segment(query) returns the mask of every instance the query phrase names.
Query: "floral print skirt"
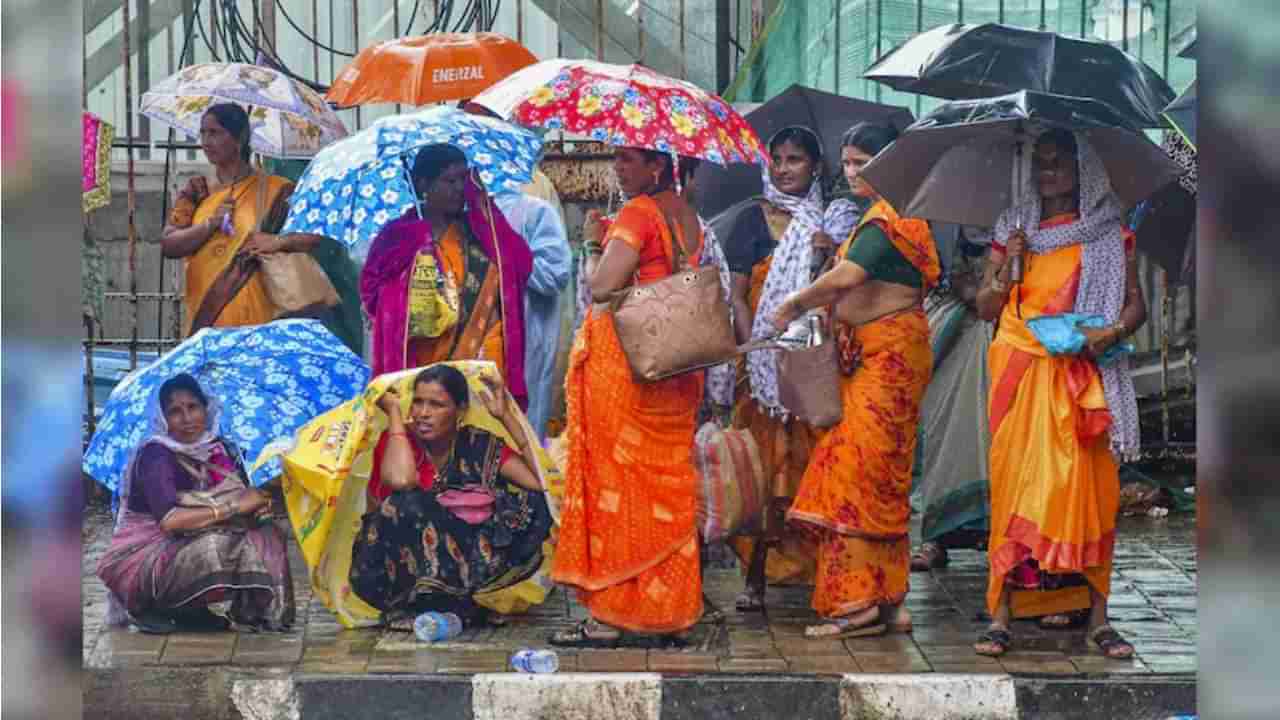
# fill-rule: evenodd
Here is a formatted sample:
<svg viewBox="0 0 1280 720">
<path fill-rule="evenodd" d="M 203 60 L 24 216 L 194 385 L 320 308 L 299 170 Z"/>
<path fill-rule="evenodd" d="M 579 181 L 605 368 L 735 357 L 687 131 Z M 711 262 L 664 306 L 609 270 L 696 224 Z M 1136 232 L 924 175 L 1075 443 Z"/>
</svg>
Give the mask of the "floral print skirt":
<svg viewBox="0 0 1280 720">
<path fill-rule="evenodd" d="M 471 595 L 498 590 L 520 582 L 534 573 L 542 562 L 542 545 L 553 523 L 544 495 L 513 488 L 498 490 L 492 514 L 483 523 L 472 525 L 461 519 L 437 501 L 436 493 L 417 488 L 394 492 L 377 507 L 363 516 L 360 532 L 354 543 L 350 576 L 352 590 L 367 603 L 390 615 L 471 608 Z"/>
</svg>

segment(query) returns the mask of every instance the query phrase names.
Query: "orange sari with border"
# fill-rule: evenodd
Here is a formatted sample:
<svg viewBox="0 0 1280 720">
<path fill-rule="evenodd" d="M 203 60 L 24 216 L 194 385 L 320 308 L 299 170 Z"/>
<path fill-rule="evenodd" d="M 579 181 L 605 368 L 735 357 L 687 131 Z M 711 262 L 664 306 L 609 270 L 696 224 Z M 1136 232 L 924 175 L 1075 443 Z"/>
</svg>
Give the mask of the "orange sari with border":
<svg viewBox="0 0 1280 720">
<path fill-rule="evenodd" d="M 739 360 L 733 412 L 733 427 L 748 429 L 757 444 L 768 482 L 771 497 L 795 497 L 817 438 L 817 431 L 810 425 L 794 418 L 784 421 L 769 414 L 752 397 L 744 358 Z M 812 584 L 815 574 L 814 547 L 806 539 L 784 530 L 782 542 L 768 551 L 765 563 L 765 578 L 769 584 Z M 773 260 L 772 256 L 753 266 L 747 300 L 753 312 L 757 312 L 764 284 Z M 780 240 L 790 220 L 788 213 L 769 206 L 762 208 L 775 242 Z M 732 538 L 731 546 L 740 559 L 740 566 L 745 575 L 755 547 L 756 538 L 744 535 Z"/>
<path fill-rule="evenodd" d="M 596 620 L 637 633 L 673 633 L 694 625 L 702 615 L 700 559 L 695 520 L 697 479 L 692 461 L 692 446 L 704 378 L 700 371 L 652 383 L 635 382 L 616 334 L 611 315 L 592 306 L 574 342 L 566 384 L 568 452 L 565 493 L 561 508 L 561 524 L 552 573 L 554 581 L 578 587 L 578 598 Z M 673 238 L 654 199 L 643 195 L 626 203 L 609 229 L 603 242 L 624 242 L 641 254 L 636 279 L 640 284 L 668 277 L 674 268 Z M 698 237 L 698 251 L 689 259 L 695 265 L 702 246 Z"/>
<path fill-rule="evenodd" d="M 190 225 L 206 222 L 232 192 L 235 205 L 233 215 L 234 235 L 229 236 L 217 230 L 186 262 L 185 275 L 183 337 L 189 336 L 192 322 L 206 294 L 219 276 L 226 268 L 259 222 L 257 207 L 258 182 L 267 181 L 265 212 L 270 210 L 281 192 L 293 184 L 286 178 L 257 173 L 245 182 L 213 191 L 195 210 Z M 256 325 L 270 323 L 278 310 L 266 293 L 260 273 L 255 272 L 220 313 L 213 327 L 224 327 Z"/>
<path fill-rule="evenodd" d="M 1083 356 L 1049 356 L 1025 324 L 1029 318 L 1072 311 L 1080 279 L 1083 245 L 1074 245 L 1043 254 L 1028 253 L 1022 282 L 1005 306 L 988 357 L 992 387 L 988 410 L 992 429 L 991 460 L 991 521 L 987 602 L 990 612 L 996 609 L 1004 579 L 1018 564 L 1034 559 L 1041 574 L 1082 574 L 1091 588 L 1105 596 L 1109 594 L 1119 494 L 1118 466 L 1110 451 L 1108 431 L 1111 419 L 1105 400 L 1101 378 L 1093 361 Z M 1079 607 L 1079 593 L 1074 601 L 1016 614 L 1041 614 Z M 1076 222 L 1076 215 L 1059 215 L 1041 223 L 1041 229 Z M 1015 606 L 1036 604 L 1025 590 L 1015 590 Z M 1132 238 L 1126 237 L 1126 253 L 1133 253 Z"/>
<path fill-rule="evenodd" d="M 909 498 L 921 404 L 932 373 L 932 354 L 927 320 L 921 304 L 845 330 L 861 348 L 861 362 L 852 375 L 840 379 L 845 412 L 840 423 L 820 435 L 787 520 L 811 530 L 817 545 L 817 570 L 811 607 L 821 616 L 838 618 L 878 605 L 901 603 L 909 588 Z M 900 218 L 886 202 L 880 200 L 864 216 L 859 225 L 838 251 L 838 257 L 845 257 L 858 232 L 866 223 L 876 222 L 903 256 L 921 272 L 926 288 L 938 282 L 940 267 L 933 238 L 926 221 Z"/>
</svg>

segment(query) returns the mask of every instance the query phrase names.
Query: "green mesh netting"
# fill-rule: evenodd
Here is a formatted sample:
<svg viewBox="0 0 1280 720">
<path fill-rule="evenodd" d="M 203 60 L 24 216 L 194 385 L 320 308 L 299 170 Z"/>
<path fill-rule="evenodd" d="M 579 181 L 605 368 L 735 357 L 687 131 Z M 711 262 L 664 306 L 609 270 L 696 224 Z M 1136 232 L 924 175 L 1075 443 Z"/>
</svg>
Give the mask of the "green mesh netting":
<svg viewBox="0 0 1280 720">
<path fill-rule="evenodd" d="M 752 47 L 724 98 L 736 102 L 764 102 L 795 83 L 852 97 L 908 107 L 918 115 L 933 108 L 940 100 L 896 91 L 860 77 L 875 60 L 915 34 L 944 24 L 995 22 L 1093 39 L 1104 39 L 1126 49 L 1163 75 L 1175 92 L 1184 89 L 1195 77 L 1195 60 L 1176 57 L 1183 37 L 1196 21 L 1196 0 L 782 0 Z"/>
</svg>

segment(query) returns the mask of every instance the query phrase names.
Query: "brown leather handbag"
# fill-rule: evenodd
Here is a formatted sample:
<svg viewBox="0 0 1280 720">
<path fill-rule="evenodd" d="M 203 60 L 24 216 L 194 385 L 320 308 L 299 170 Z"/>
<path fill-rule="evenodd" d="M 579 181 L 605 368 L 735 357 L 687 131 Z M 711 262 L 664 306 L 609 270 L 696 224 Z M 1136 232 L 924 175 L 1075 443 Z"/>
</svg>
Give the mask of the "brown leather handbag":
<svg viewBox="0 0 1280 720">
<path fill-rule="evenodd" d="M 840 422 L 843 416 L 843 406 L 839 349 L 836 339 L 828 332 L 822 342 L 804 347 L 785 350 L 779 353 L 778 366 L 778 390 L 780 403 L 799 419 L 815 427 L 824 428 L 833 426 Z"/>
<path fill-rule="evenodd" d="M 664 218 L 672 236 L 676 254 L 675 271 L 670 276 L 651 283 L 629 287 L 615 293 L 609 304 L 615 329 L 634 376 L 639 381 L 652 382 L 723 363 L 739 353 L 728 304 L 722 293 L 718 270 L 714 265 L 690 269 L 684 249 L 676 238 L 670 218 Z"/>
</svg>

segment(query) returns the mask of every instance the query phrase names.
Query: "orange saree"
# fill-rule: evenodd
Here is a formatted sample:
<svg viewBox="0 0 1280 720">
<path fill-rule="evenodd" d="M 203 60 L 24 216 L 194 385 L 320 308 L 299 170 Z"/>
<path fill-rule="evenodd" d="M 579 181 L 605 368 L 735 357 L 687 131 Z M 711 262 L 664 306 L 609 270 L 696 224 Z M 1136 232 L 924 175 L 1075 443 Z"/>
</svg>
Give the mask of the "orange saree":
<svg viewBox="0 0 1280 720">
<path fill-rule="evenodd" d="M 1080 281 L 1082 245 L 1073 245 L 1043 254 L 1028 253 L 1022 284 L 1015 289 L 999 320 L 998 330 L 988 355 L 992 386 L 988 410 L 993 434 L 991 449 L 991 521 L 987 605 L 995 612 L 1003 583 L 1012 570 L 1033 560 L 1039 572 L 1050 575 L 1082 574 L 1092 588 L 1105 596 L 1109 591 L 1119 490 L 1118 467 L 1109 449 L 1108 432 L 1111 420 L 1096 364 L 1084 356 L 1049 356 L 1025 324 L 1029 318 L 1072 311 Z M 1044 603 L 1015 590 L 1014 613 L 1021 616 L 1081 608 L 1079 595 Z M 1045 220 L 1042 229 L 1076 221 L 1073 214 Z"/>
<path fill-rule="evenodd" d="M 818 435 L 813 427 L 795 418 L 782 419 L 771 415 L 752 398 L 746 364 L 745 360 L 740 361 L 733 409 L 733 427 L 748 429 L 757 444 L 772 497 L 794 498 Z M 765 560 L 765 577 L 769 584 L 812 584 L 815 572 L 813 546 L 803 538 L 785 533 L 781 544 L 770 549 Z M 769 257 L 753 266 L 747 303 L 757 313 L 761 295 L 773 258 Z M 769 229 L 775 241 L 779 242 L 790 220 L 790 214 L 761 202 Z M 741 561 L 740 566 L 746 573 L 755 545 L 756 537 L 740 536 L 733 538 L 731 545 Z"/>
<path fill-rule="evenodd" d="M 875 606 L 901 603 L 908 590 L 910 544 L 908 535 L 910 486 L 921 403 L 932 372 L 932 356 L 927 319 L 920 305 L 844 330 L 861 349 L 861 362 L 851 376 L 842 377 L 843 420 L 820 436 L 787 519 L 812 530 L 817 543 L 817 568 L 812 606 L 821 616 L 841 617 Z M 902 255 L 921 272 L 926 288 L 937 281 L 940 269 L 932 236 L 925 221 L 901 218 L 882 200 L 865 214 L 858 228 L 870 222 L 878 223 Z M 838 251 L 844 257 L 857 236 L 857 229 Z"/>
<path fill-rule="evenodd" d="M 257 229 L 263 213 L 271 209 L 282 192 L 292 188 L 292 183 L 285 178 L 257 173 L 238 183 L 214 191 L 195 208 L 192 217 L 178 225 L 183 227 L 206 222 L 224 202 L 234 202 L 233 220 L 234 230 L 230 236 L 218 230 L 193 254 L 185 260 L 184 319 L 184 337 L 190 335 L 192 323 L 206 295 L 231 263 L 250 234 Z M 264 324 L 273 320 L 277 311 L 266 292 L 260 273 L 255 272 L 224 307 L 212 324 L 215 328 Z M 266 183 L 263 193 L 264 203 L 259 208 L 259 183 Z M 180 212 L 175 206 L 173 218 Z"/>
<path fill-rule="evenodd" d="M 579 600 L 597 621 L 635 632 L 669 634 L 695 625 L 702 612 L 701 579 L 695 521 L 695 473 L 691 458 L 703 373 L 689 373 L 654 383 L 635 382 L 608 313 L 591 307 L 574 343 L 566 383 L 568 454 L 560 530 L 552 576 L 555 581 L 577 587 Z M 673 264 L 673 239 L 653 198 L 641 195 L 623 207 L 603 242 L 624 242 L 640 252 L 637 282 L 650 282 L 670 275 Z"/>
</svg>

